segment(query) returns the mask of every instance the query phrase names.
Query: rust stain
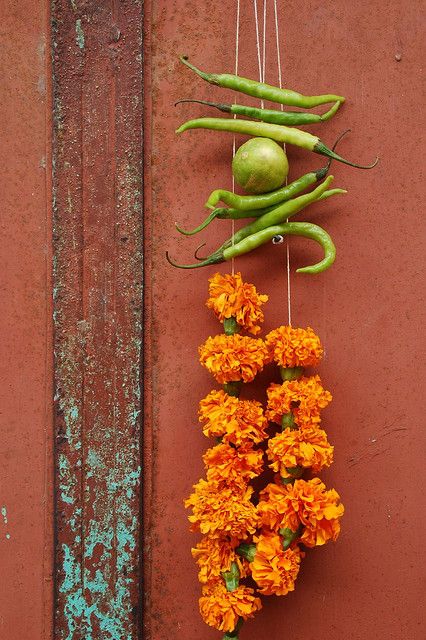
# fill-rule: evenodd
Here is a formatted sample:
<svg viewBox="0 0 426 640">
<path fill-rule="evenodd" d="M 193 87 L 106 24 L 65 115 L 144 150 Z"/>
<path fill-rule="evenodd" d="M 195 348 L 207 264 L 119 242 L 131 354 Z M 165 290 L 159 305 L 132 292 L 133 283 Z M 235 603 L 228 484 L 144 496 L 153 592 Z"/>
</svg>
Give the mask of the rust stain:
<svg viewBox="0 0 426 640">
<path fill-rule="evenodd" d="M 138 638 L 140 625 L 139 572 L 140 502 L 140 373 L 142 326 L 142 131 L 142 70 L 140 53 L 142 41 L 142 2 L 138 0 L 104 3 L 52 1 L 54 98 L 54 268 L 56 488 L 56 564 L 55 639 L 60 640 L 116 640 Z"/>
</svg>

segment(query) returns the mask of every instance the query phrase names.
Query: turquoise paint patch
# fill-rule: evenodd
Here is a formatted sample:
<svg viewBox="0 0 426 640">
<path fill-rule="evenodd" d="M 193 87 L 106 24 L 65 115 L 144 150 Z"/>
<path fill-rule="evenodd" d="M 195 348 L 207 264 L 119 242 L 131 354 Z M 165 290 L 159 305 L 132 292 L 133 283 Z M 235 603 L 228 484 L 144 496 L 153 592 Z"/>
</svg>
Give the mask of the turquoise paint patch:
<svg viewBox="0 0 426 640">
<path fill-rule="evenodd" d="M 85 570 L 83 583 L 85 592 L 89 592 L 93 603 L 89 606 L 86 599 L 83 595 L 80 564 L 73 555 L 68 545 L 62 544 L 64 558 L 63 562 L 64 578 L 59 590 L 67 595 L 64 613 L 67 621 L 68 634 L 65 640 L 72 640 L 78 624 L 79 631 L 84 630 L 85 640 L 93 640 L 93 617 L 97 618 L 100 630 L 110 635 L 105 636 L 105 640 L 124 640 L 127 636 L 125 622 L 130 614 L 130 608 L 124 604 L 128 598 L 128 588 L 131 581 L 123 576 L 118 576 L 117 582 L 115 586 L 116 598 L 110 603 L 112 611 L 105 613 L 100 611 L 99 604 L 103 602 L 101 598 L 98 602 L 97 596 L 107 593 L 109 585 L 108 576 L 104 575 L 99 568 L 96 572 L 94 578 L 90 579 L 89 571 Z M 122 543 L 127 544 L 128 540 L 126 536 Z"/>
<path fill-rule="evenodd" d="M 80 417 L 78 405 L 71 399 L 67 399 L 60 397 L 59 402 L 60 409 L 63 411 L 65 426 L 66 427 L 65 434 L 69 444 L 73 446 L 77 449 L 81 448 L 81 444 L 78 439 L 74 442 L 74 435 L 77 431 L 76 427 L 78 423 Z"/>
<path fill-rule="evenodd" d="M 62 640 L 73 640 L 77 630 L 87 640 L 96 640 L 94 627 L 102 631 L 102 640 L 128 640 L 129 619 L 132 615 L 133 601 L 129 593 L 134 586 L 134 576 L 125 571 L 133 562 L 132 555 L 137 545 L 139 527 L 138 516 L 134 509 L 141 472 L 140 466 L 134 469 L 135 457 L 139 449 L 138 442 L 118 450 L 111 461 L 111 444 L 116 436 L 110 425 L 102 425 L 103 444 L 95 449 L 92 445 L 85 449 L 83 458 L 74 462 L 72 467 L 64 454 L 58 456 L 60 489 L 65 497 L 70 499 L 79 497 L 80 486 L 77 482 L 76 468 L 82 463 L 86 479 L 93 477 L 98 488 L 94 494 L 90 488 L 84 499 L 89 498 L 95 517 L 85 522 L 82 539 L 79 534 L 82 524 L 82 507 L 74 507 L 69 519 L 69 525 L 75 536 L 70 546 L 63 545 L 64 553 L 64 578 L 59 590 L 65 596 L 64 610 L 66 626 Z M 81 447 L 79 422 L 80 416 L 76 400 L 69 397 L 61 400 L 67 430 L 70 434 L 69 445 L 76 451 Z M 130 381 L 125 385 L 133 399 L 126 411 L 126 424 L 133 426 L 141 413 L 135 399 L 138 395 L 138 372 L 136 367 Z M 82 559 L 79 551 L 82 540 L 84 550 Z"/>
<path fill-rule="evenodd" d="M 88 466 L 94 469 L 100 468 L 103 464 L 101 459 L 98 453 L 92 449 L 89 449 L 87 455 L 87 462 Z"/>
<path fill-rule="evenodd" d="M 70 591 L 79 584 L 81 576 L 81 572 L 80 565 L 75 562 L 72 552 L 69 546 L 63 543 L 62 548 L 64 555 L 63 563 L 62 567 L 64 572 L 64 578 L 60 587 L 60 591 L 63 593 Z"/>
<path fill-rule="evenodd" d="M 1 509 L 1 514 L 3 518 L 4 522 L 4 524 L 6 524 L 8 523 L 7 512 L 6 506 L 2 506 Z"/>
<path fill-rule="evenodd" d="M 88 469 L 87 474 L 87 478 L 90 478 L 94 476 L 99 469 L 105 468 L 102 460 L 98 453 L 92 449 L 89 449 L 87 453 L 87 465 Z"/>
<path fill-rule="evenodd" d="M 85 45 L 85 38 L 81 23 L 81 19 L 77 19 L 75 28 L 76 34 L 76 42 L 78 47 L 82 50 L 84 49 Z"/>
<path fill-rule="evenodd" d="M 67 457 L 63 454 L 60 454 L 58 458 L 58 464 L 59 470 L 64 472 L 65 471 L 69 468 L 68 461 Z"/>
<path fill-rule="evenodd" d="M 72 504 L 74 503 L 74 499 L 72 497 L 68 496 L 63 492 L 61 492 L 61 499 L 64 503 L 68 504 Z"/>
<path fill-rule="evenodd" d="M 95 578 L 93 580 L 85 579 L 85 586 L 92 594 L 97 593 L 105 594 L 108 588 L 108 584 L 105 578 L 100 570 L 98 569 L 95 574 Z"/>
</svg>

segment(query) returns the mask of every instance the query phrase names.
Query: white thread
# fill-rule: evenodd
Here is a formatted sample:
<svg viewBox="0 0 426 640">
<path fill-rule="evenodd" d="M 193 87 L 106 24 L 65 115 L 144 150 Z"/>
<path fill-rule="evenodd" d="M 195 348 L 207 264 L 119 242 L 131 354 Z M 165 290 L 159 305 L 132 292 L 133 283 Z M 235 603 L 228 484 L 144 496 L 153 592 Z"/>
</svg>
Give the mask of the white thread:
<svg viewBox="0 0 426 640">
<path fill-rule="evenodd" d="M 240 0 L 237 0 L 236 30 L 235 55 L 235 75 L 238 75 L 239 61 L 239 40 L 240 18 Z M 233 218 L 231 222 L 232 243 L 232 247 L 236 246 L 235 245 L 234 239 L 235 233 L 235 221 Z M 235 274 L 235 261 L 234 256 L 231 260 L 231 268 L 232 276 L 236 275 Z M 233 139 L 233 145 L 232 150 L 233 158 L 235 157 L 236 149 L 236 138 L 234 134 Z M 233 194 L 235 191 L 235 180 L 232 172 L 232 188 Z M 236 119 L 236 114 L 234 114 L 234 119 Z"/>
<path fill-rule="evenodd" d="M 262 75 L 263 77 L 262 70 L 261 54 L 260 43 L 259 26 L 258 13 L 257 0 L 253 0 L 253 5 L 255 20 L 256 39 L 257 53 L 258 62 L 259 80 L 261 82 L 263 82 Z M 261 100 L 261 107 L 264 108 L 264 102 L 265 101 Z M 266 0 L 264 0 L 264 12 L 266 5 Z M 264 29 L 265 31 L 265 27 L 266 22 L 265 20 Z"/>
<path fill-rule="evenodd" d="M 286 240 L 286 257 L 287 279 L 287 295 L 288 317 L 288 323 L 290 327 L 292 325 L 291 318 L 291 291 L 290 268 L 290 255 L 289 238 L 287 235 Z M 278 75 L 280 90 L 282 87 L 282 81 L 281 58 L 280 48 L 279 27 L 278 19 L 277 0 L 274 0 L 274 8 L 275 24 L 276 40 Z M 281 103 L 281 111 L 284 111 L 283 106 Z M 284 143 L 284 151 L 286 151 L 286 146 Z M 287 218 L 286 222 L 288 222 Z M 286 183 L 287 185 L 287 178 Z"/>
<path fill-rule="evenodd" d="M 262 55 L 263 53 L 262 73 L 261 82 L 265 83 L 265 79 L 266 57 L 266 33 L 267 11 L 267 0 L 264 0 L 263 11 L 263 48 Z"/>
</svg>

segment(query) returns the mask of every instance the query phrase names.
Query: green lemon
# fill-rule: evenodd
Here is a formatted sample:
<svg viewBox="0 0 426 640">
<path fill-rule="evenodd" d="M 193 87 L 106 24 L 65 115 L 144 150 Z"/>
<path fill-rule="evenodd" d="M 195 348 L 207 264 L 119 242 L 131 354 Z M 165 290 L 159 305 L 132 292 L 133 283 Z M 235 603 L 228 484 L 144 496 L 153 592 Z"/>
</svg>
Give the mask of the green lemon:
<svg viewBox="0 0 426 640">
<path fill-rule="evenodd" d="M 272 191 L 282 186 L 288 174 L 289 167 L 287 157 L 282 147 L 274 141 L 267 138 L 258 137 L 251 139 L 242 145 L 237 151 L 232 163 L 232 171 L 236 182 L 249 194 L 260 194 Z"/>
</svg>

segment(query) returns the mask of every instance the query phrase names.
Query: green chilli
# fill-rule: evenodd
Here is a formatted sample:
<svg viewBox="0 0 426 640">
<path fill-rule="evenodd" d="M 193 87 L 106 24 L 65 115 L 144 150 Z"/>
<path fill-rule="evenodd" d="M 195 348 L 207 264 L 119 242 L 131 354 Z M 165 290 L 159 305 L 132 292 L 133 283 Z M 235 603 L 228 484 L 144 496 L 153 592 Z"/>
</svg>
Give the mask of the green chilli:
<svg viewBox="0 0 426 640">
<path fill-rule="evenodd" d="M 205 205 L 207 208 L 214 208 L 218 202 L 222 202 L 231 207 L 244 211 L 250 211 L 279 204 L 294 197 L 312 185 L 321 180 L 326 176 L 329 168 L 329 164 L 316 171 L 312 171 L 306 174 L 289 184 L 274 191 L 258 195 L 239 195 L 227 190 L 219 189 L 212 192 L 209 197 Z"/>
<path fill-rule="evenodd" d="M 190 63 L 187 56 L 181 56 L 180 59 L 183 63 L 203 79 L 210 83 L 218 86 L 236 91 L 261 99 L 281 104 L 309 109 L 323 104 L 339 102 L 341 103 L 345 101 L 345 97 L 332 94 L 327 94 L 315 96 L 306 96 L 292 90 L 284 88 L 280 88 L 253 80 L 232 74 L 211 74 L 203 72 Z"/>
<path fill-rule="evenodd" d="M 198 118 L 184 123 L 175 132 L 179 134 L 190 129 L 196 129 L 201 128 L 247 135 L 258 137 L 264 137 L 269 138 L 281 143 L 292 144 L 299 147 L 305 148 L 314 152 L 334 159 L 354 167 L 364 169 L 371 169 L 378 163 L 378 157 L 371 165 L 362 165 L 351 162 L 343 158 L 327 147 L 318 137 L 313 135 L 308 132 L 289 127 L 261 122 L 234 119 L 216 118 Z"/>
<path fill-rule="evenodd" d="M 246 117 L 274 124 L 290 126 L 299 126 L 316 123 L 328 120 L 333 117 L 342 103 L 338 101 L 323 115 L 303 112 L 280 111 L 251 107 L 245 105 L 216 103 L 208 101 L 192 99 L 184 99 L 176 102 L 175 105 L 183 103 L 196 103 L 201 104 L 215 108 L 223 112 Z"/>
<path fill-rule="evenodd" d="M 300 222 L 289 222 L 279 225 L 275 225 L 262 230 L 244 239 L 240 242 L 223 250 L 219 250 L 210 256 L 205 260 L 198 263 L 188 264 L 177 264 L 166 251 L 166 257 L 170 264 L 177 268 L 188 269 L 198 268 L 228 261 L 245 254 L 270 241 L 276 236 L 293 235 L 305 237 L 314 240 L 323 248 L 324 254 L 324 258 L 319 262 L 313 265 L 297 269 L 297 273 L 303 273 L 316 274 L 324 271 L 334 263 L 336 254 L 335 246 L 329 234 L 321 227 L 312 223 Z"/>
</svg>

